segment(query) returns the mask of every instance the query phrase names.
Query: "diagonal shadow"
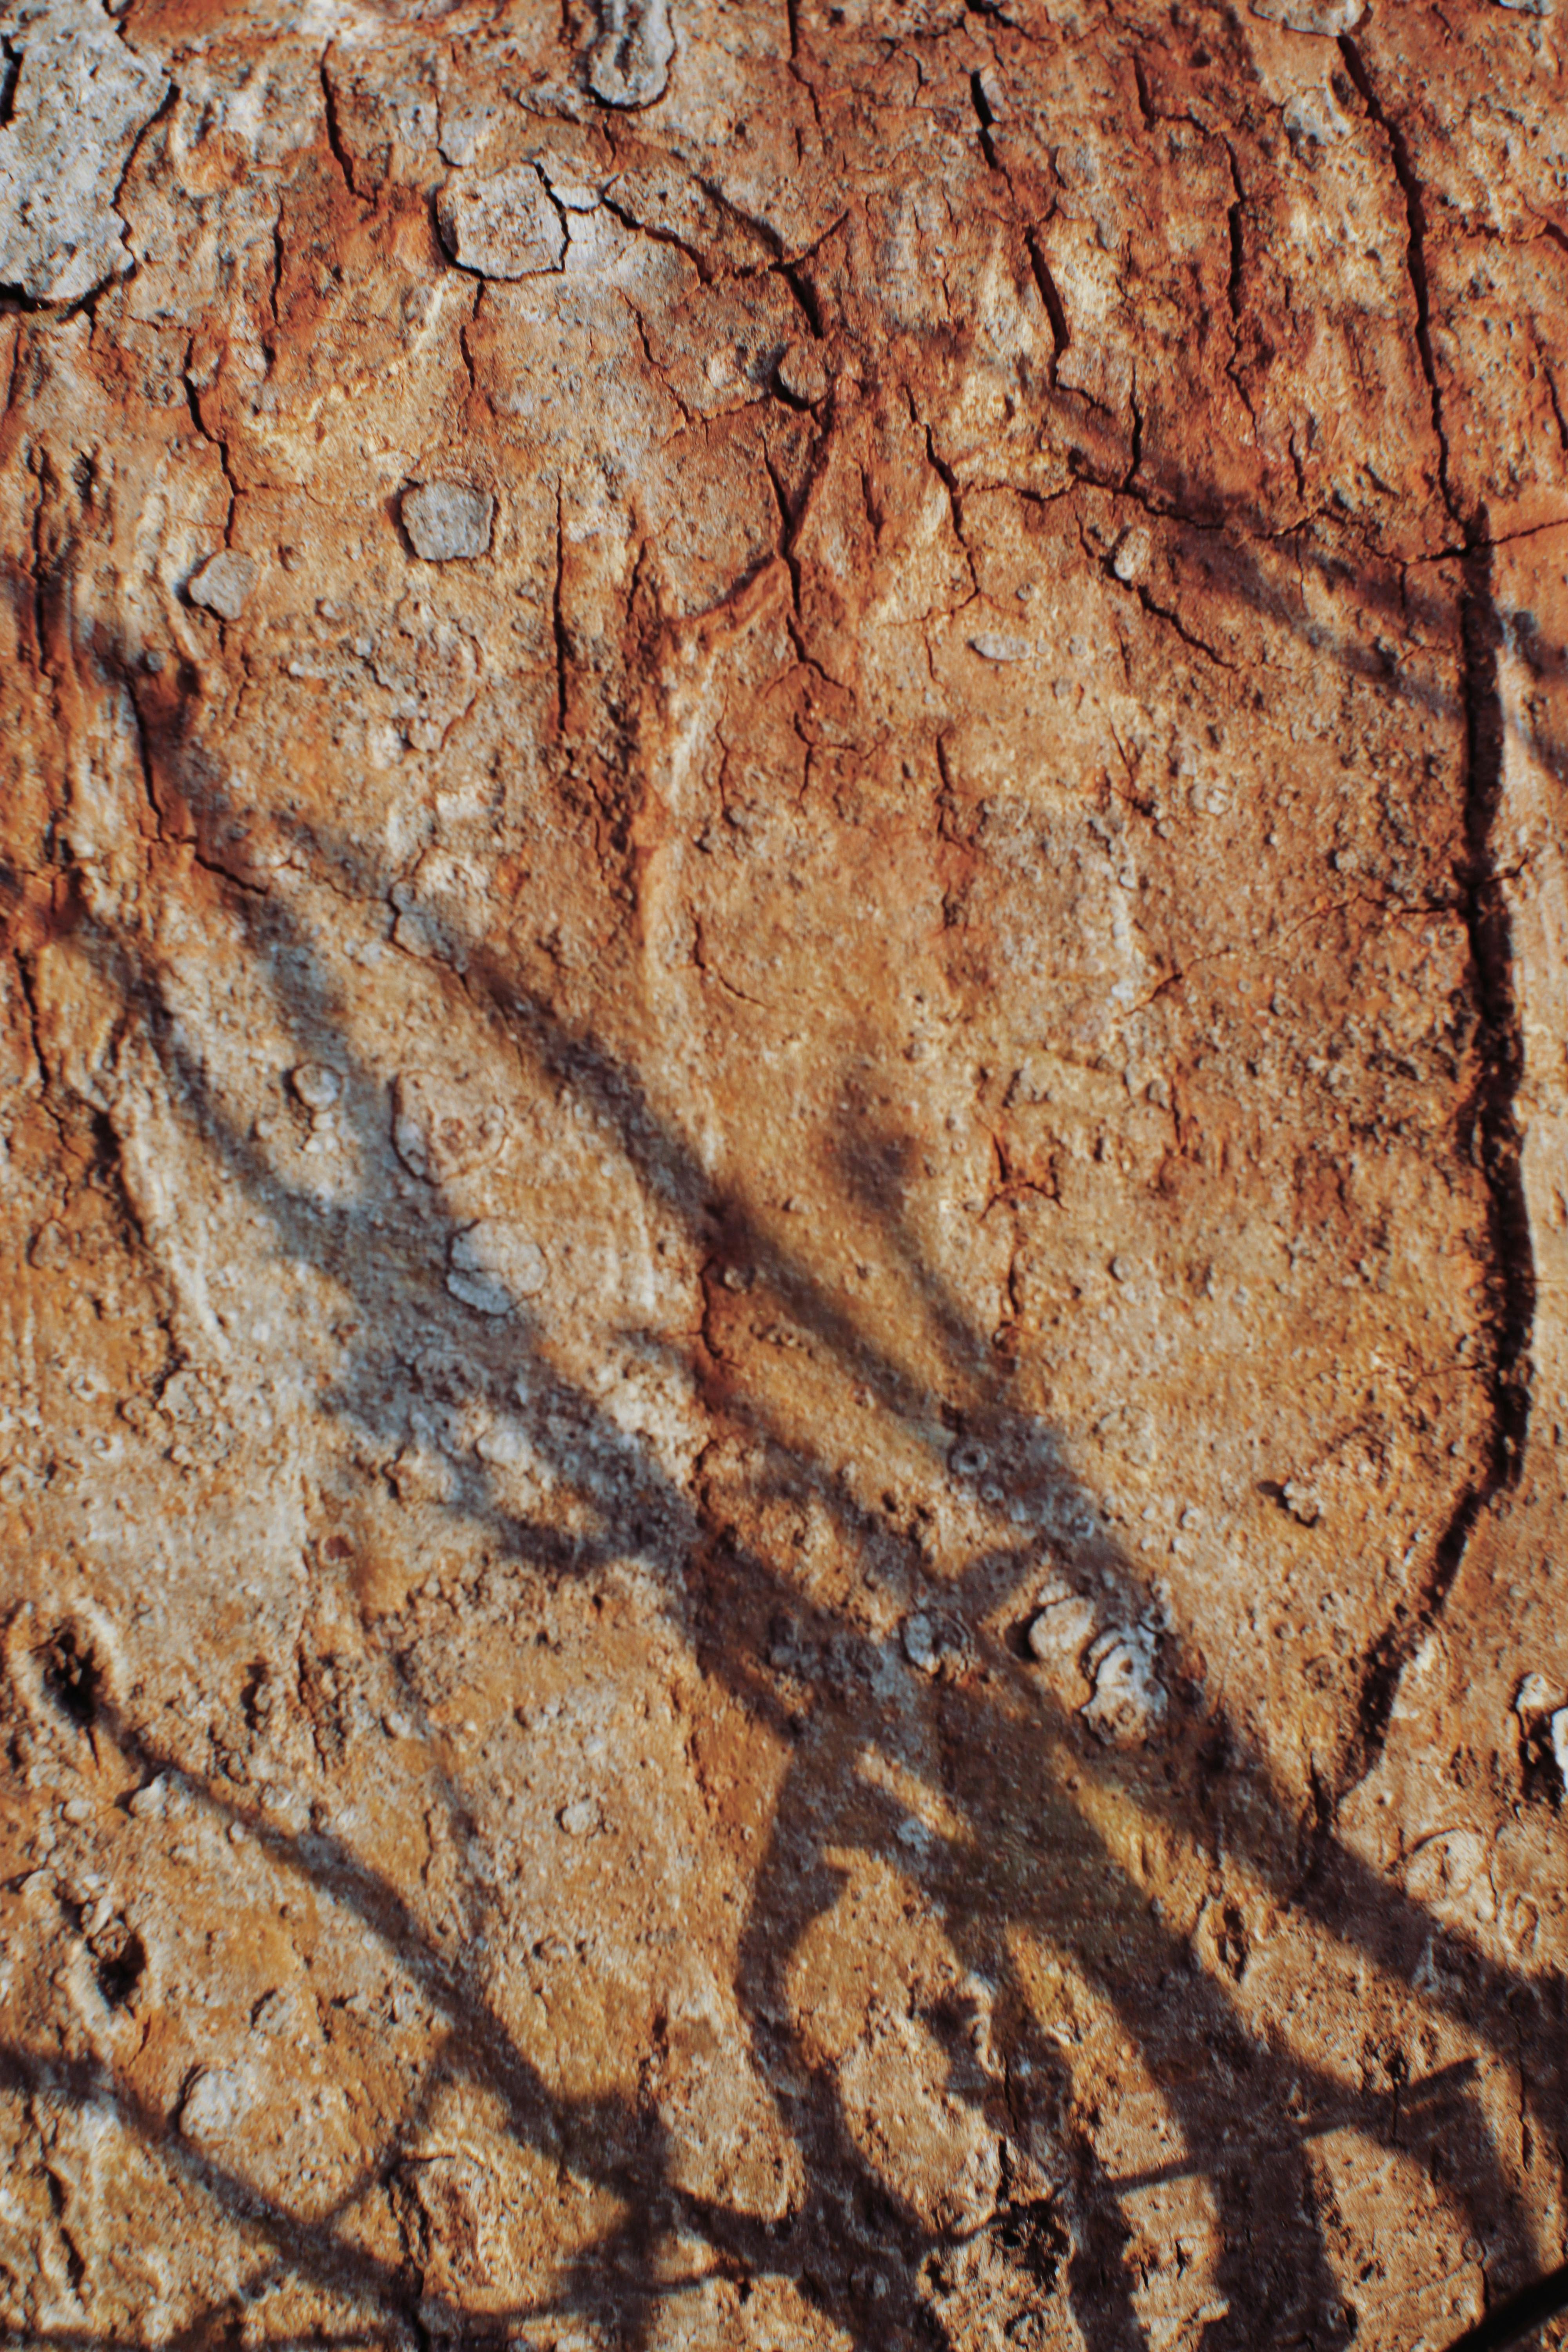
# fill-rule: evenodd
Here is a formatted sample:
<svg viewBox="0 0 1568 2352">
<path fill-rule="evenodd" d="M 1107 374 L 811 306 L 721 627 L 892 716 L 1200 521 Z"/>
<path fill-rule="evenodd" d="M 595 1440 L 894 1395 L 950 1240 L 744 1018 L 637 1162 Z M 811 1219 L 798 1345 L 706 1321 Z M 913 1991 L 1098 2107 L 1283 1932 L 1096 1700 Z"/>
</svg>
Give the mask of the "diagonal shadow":
<svg viewBox="0 0 1568 2352">
<path fill-rule="evenodd" d="M 1521 1981 L 1486 1959 L 1472 1939 L 1440 1929 L 1405 1898 L 1394 1895 L 1323 1832 L 1305 1875 L 1288 1860 L 1298 1840 L 1290 1809 L 1271 1787 L 1261 1759 L 1243 1758 L 1242 1772 L 1263 1801 L 1227 1822 L 1234 1847 L 1264 1881 L 1338 1937 L 1348 1929 L 1379 1966 L 1409 1982 L 1424 1953 L 1436 1944 L 1451 1968 L 1454 1981 L 1426 1997 L 1474 2029 L 1473 2005 L 1500 2010 Z M 485 1473 L 471 1474 L 453 1512 L 490 1529 L 513 1560 L 549 1574 L 580 1573 L 617 1552 L 616 1537 L 632 1529 L 641 1549 L 651 1528 L 675 1561 L 686 1551 L 712 1559 L 717 1538 L 701 1508 L 671 1486 L 643 1448 L 607 1422 L 592 1399 L 562 1380 L 531 1328 L 529 1361 L 552 1401 L 595 1440 L 606 1533 L 595 1542 L 563 1544 L 552 1531 L 507 1514 Z M 699 1209 L 713 1190 L 692 1149 L 654 1107 L 637 1069 L 590 1034 L 573 1031 L 516 985 L 502 961 L 469 942 L 471 985 L 500 1008 L 541 1070 L 570 1080 L 616 1129 L 624 1155 L 645 1188 L 708 1239 Z M 232 1126 L 184 1040 L 153 967 L 128 939 L 93 944 L 153 1033 L 173 1096 L 188 1108 L 194 1130 L 276 1218 L 289 1246 L 309 1263 L 342 1273 L 364 1231 L 364 1210 L 323 1211 L 304 1194 L 289 1200 L 263 1153 Z M 819 1845 L 825 1791 L 803 1760 L 792 1772 L 753 1898 L 743 1979 L 746 2006 L 756 2047 L 799 2065 L 772 2024 L 789 1951 L 832 1899 L 832 1874 L 801 1862 Z M 720 1248 L 753 1265 L 771 1291 L 892 1414 L 911 1424 L 929 1418 L 926 1385 L 875 1345 L 808 1265 L 780 1251 L 739 1201 L 723 1202 Z M 857 2180 L 878 2228 L 898 2237 L 911 2273 L 930 2231 L 889 2198 L 847 2135 L 837 2090 L 826 2079 L 816 2085 L 801 2125 L 814 2158 L 807 2211 L 820 2241 L 832 2234 L 835 2181 Z M 999 1397 L 994 1360 L 892 1218 L 890 1225 L 906 1277 L 925 1301 L 971 1411 L 1024 1450 L 1042 1433 Z M 797 1591 L 761 1556 L 731 1550 L 733 1572 L 765 1604 L 792 1612 L 803 1640 L 823 1656 L 848 1650 L 864 1677 L 880 1662 L 869 1644 L 823 1612 L 802 1612 Z M 417 1951 L 426 1935 L 395 1895 L 350 1857 L 330 1851 L 304 1856 L 380 1936 Z M 500 2072 L 515 2128 L 526 2134 L 547 2129 L 545 2089 L 481 2004 L 472 2048 L 462 2044 L 464 2063 Z M 751 1399 L 730 1409 L 768 1448 L 779 1478 L 805 1474 L 847 1534 L 867 1538 L 871 1523 L 836 1475 L 771 1429 L 763 1406 Z M 347 1017 L 342 999 L 313 960 L 294 966 L 288 1014 L 307 1054 L 347 1047 Z M 925 2326 L 927 2316 L 912 2299 L 874 2314 L 848 2263 L 826 2258 L 812 2290 L 824 2310 L 853 2326 L 856 2342 L 875 2342 L 877 2326 Z M 701 1664 L 761 1717 L 777 1725 L 786 1715 L 763 1675 L 700 1614 L 689 1630 Z M 1029 1544 L 974 1562 L 958 1588 L 960 1603 L 994 1605 L 1019 1589 L 1037 1555 Z M 980 1882 L 986 1902 L 975 1913 L 1058 1932 L 1061 1916 L 1040 1894 L 998 1874 Z M 1078 1767 L 1126 1791 L 1177 1829 L 1190 1824 L 1190 1804 L 1149 1787 L 1117 1758 L 1077 1753 Z M 376 1402 L 375 1367 L 367 1360 L 331 1402 L 374 1438 L 402 1436 L 393 1401 Z M 943 1697 L 958 1719 L 950 1748 L 984 1758 L 997 1740 L 995 1708 L 963 1686 Z M 1238 2032 L 1235 2006 L 1219 1986 L 1183 1991 L 1194 2011 L 1185 2040 L 1202 2049 Z M 1241 607 L 1276 609 L 1279 594 L 1252 551 L 1234 552 L 1221 583 Z M 1074 2293 L 1105 2344 L 1139 2341 L 1130 2295 L 1112 2287 L 1110 2310 L 1094 2307 L 1088 2280 L 1078 2280 Z M 1144 1898 L 1101 1849 L 1082 1881 L 1141 1918 Z M 1258 2281 L 1240 2271 L 1228 2280 L 1237 2344 L 1248 2326 L 1274 2326 L 1272 2308 L 1254 2292 Z M 710 2235 L 758 2258 L 768 2250 L 744 2221 L 715 2211 L 704 2216 Z M 968 1820 L 994 1826 L 996 1793 L 982 1781 L 965 1790 Z M 1080 2151 L 1091 2215 L 1103 2216 L 1118 2185 L 1092 2179 L 1092 2158 Z M 939 1851 L 924 1875 L 943 1885 L 971 1870 L 969 1856 Z M 1256 2097 L 1267 2105 L 1302 2068 L 1267 2066 Z M 659 2292 L 629 2229 L 628 2264 L 643 2276 L 646 2308 Z M 989 1928 L 965 1929 L 973 1965 L 995 1958 Z M 1178 1974 L 1184 1954 L 1172 1937 L 1154 1938 L 1161 1969 Z M 1334 650 L 1342 667 L 1372 677 L 1374 657 L 1347 645 Z M 646 2216 L 667 2190 L 629 2180 L 623 2186 Z M 141 667 L 125 656 L 110 656 L 134 702 Z M 987 1668 L 1026 1691 L 1016 1661 L 986 1655 Z M 1300 2168 L 1279 2184 L 1273 2201 L 1284 2210 L 1303 2187 Z M 1103 1973 L 1099 1982 L 1132 2028 L 1124 1989 Z M 184 787 L 210 804 L 219 796 L 186 766 Z M 1328 2292 L 1329 2273 L 1319 2252 L 1310 2261 L 1313 2294 Z M 473 1988 L 453 1981 L 451 1997 L 473 2023 Z M 1119 1561 L 1131 1607 L 1143 1589 L 1138 1570 Z M 1056 2063 L 1042 2042 L 1020 2053 L 1042 2072 Z M 1189 2137 L 1204 2126 L 1201 2102 L 1182 2109 Z M 1383 677 L 1392 692 L 1422 698 L 1427 688 Z M 843 1843 L 865 1843 L 867 1830 L 848 1822 Z M 1082 1842 L 1085 1825 L 1075 1812 L 1059 1823 Z M 300 834 L 307 859 L 331 845 Z M 1120 2269 L 1101 2245 L 1092 2260 L 1110 2274 Z M 1515 2028 L 1486 2029 L 1500 2050 Z M 181 746 L 164 740 L 156 756 L 177 760 Z M 288 917 L 274 906 L 265 919 L 288 928 Z M 1313 2086 L 1327 2100 L 1339 2087 L 1323 2080 Z M 556 1466 L 565 1475 L 571 1461 L 563 1446 Z M 447 1784 L 448 1801 L 460 1808 L 460 1791 Z M 1560 2061 L 1542 2078 L 1555 2086 Z"/>
<path fill-rule="evenodd" d="M 841 2166 L 850 2158 L 843 2145 L 842 2122 L 831 2114 L 832 2101 L 830 2093 L 823 2102 L 826 2112 L 816 2128 L 819 2140 L 826 2132 L 829 2144 L 822 2147 L 822 2168 L 826 2179 L 844 2178 Z M 657 1475 L 650 1481 L 645 1466 L 642 1475 L 643 1495 L 637 1499 L 647 1502 L 648 1485 L 679 1524 L 684 1518 L 688 1536 L 699 1534 L 684 1498 L 660 1492 Z M 406 1921 L 397 1916 L 395 1906 L 389 1914 L 384 1894 L 365 1902 L 366 1916 L 374 1921 L 379 1930 L 401 1937 L 406 1932 Z M 902 1395 L 908 1387 L 900 1379 L 890 1381 L 875 1361 L 874 1352 L 861 1342 L 856 1351 L 857 1369 L 876 1370 L 885 1390 L 890 1387 L 892 1394 Z M 221 1119 L 214 1116 L 214 1107 L 209 1103 L 202 1124 L 208 1140 L 216 1141 L 229 1150 L 247 1149 L 239 1138 L 223 1135 Z M 519 2127 L 527 2127 L 530 2100 L 537 2095 L 537 2084 L 531 2083 L 522 2087 L 523 2095 L 519 2095 L 519 2085 L 512 2085 L 512 2101 Z M 612 1450 L 637 1477 L 636 1451 L 617 1430 L 611 1440 Z M 847 2305 L 852 2307 L 856 2292 L 852 2279 L 837 2283 L 829 2297 L 829 2304 L 841 2311 Z M 814 1284 L 808 1279 L 792 1282 L 790 1295 L 796 1307 L 810 1311 Z M 746 1689 L 754 1705 L 758 1696 L 755 1675 L 749 1671 L 737 1675 L 731 1664 L 727 1667 L 737 1688 Z M 320 1217 L 315 1204 L 311 1202 L 309 1216 L 299 1221 L 320 1241 Z M 847 1519 L 858 1516 L 847 1496 L 836 1496 L 837 1507 Z M 184 1079 L 186 1088 L 199 1082 L 199 1075 L 190 1070 L 180 1071 L 177 1061 L 174 1076 Z M 771 1573 L 762 1562 L 746 1561 L 747 1572 L 771 1579 Z M 842 1638 L 839 1630 L 826 1622 L 819 1629 L 824 1639 Z M 773 1587 L 781 1600 L 796 1598 L 788 1587 L 774 1583 Z M 366 1898 L 357 1879 L 350 1894 L 356 1906 Z M 683 1166 L 679 1157 L 666 1150 L 666 1169 Z M 289 1232 L 289 1238 L 298 1244 L 308 1241 L 306 1231 Z M 977 1817 L 984 1818 L 986 1805 L 983 1798 L 974 1809 Z M 310 1026 L 315 1034 L 312 1041 L 319 1044 L 319 1025 L 313 1017 Z M 833 1312 L 836 1323 L 844 1320 L 835 1306 Z M 583 1410 L 589 1413 L 594 1409 L 584 1399 Z M 580 1069 L 581 1056 L 574 1055 L 574 1064 Z M 715 1662 L 710 1655 L 703 1661 L 711 1667 Z M 726 1671 L 726 1662 L 720 1660 L 720 1671 Z M 1016 1901 L 1016 1889 L 1006 1890 Z M 268 1191 L 275 1193 L 275 1186 L 269 1184 Z M 766 1903 L 762 1907 L 765 1918 Z"/>
</svg>

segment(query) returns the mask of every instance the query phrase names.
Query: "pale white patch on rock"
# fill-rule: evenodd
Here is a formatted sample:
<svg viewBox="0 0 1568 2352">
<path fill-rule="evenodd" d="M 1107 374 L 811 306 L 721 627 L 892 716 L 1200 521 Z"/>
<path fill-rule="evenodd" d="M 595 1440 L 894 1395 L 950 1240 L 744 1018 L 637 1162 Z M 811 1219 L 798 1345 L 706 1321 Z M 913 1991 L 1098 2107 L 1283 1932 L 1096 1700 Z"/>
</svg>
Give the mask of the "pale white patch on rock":
<svg viewBox="0 0 1568 2352">
<path fill-rule="evenodd" d="M 438 480 L 417 485 L 405 493 L 401 505 L 402 521 L 416 552 L 426 561 L 436 562 L 478 558 L 489 550 L 495 507 L 494 497 L 472 486 Z"/>
<path fill-rule="evenodd" d="M 1252 0 L 1252 11 L 1258 17 L 1282 25 L 1290 30 L 1333 38 L 1353 28 L 1364 13 L 1364 0 Z"/>
<path fill-rule="evenodd" d="M 192 577 L 187 586 L 191 602 L 230 622 L 238 619 L 258 577 L 258 566 L 252 558 L 237 551 L 223 549 L 209 558 Z"/>
<path fill-rule="evenodd" d="M 1562 1702 L 1556 1687 L 1542 1674 L 1532 1671 L 1522 1679 L 1514 1702 L 1514 1712 L 1526 1723 L 1552 1714 Z"/>
<path fill-rule="evenodd" d="M 164 73 L 122 40 L 107 15 L 89 0 L 52 0 L 19 24 L 15 14 L 8 16 L 11 47 L 20 55 L 11 121 L 0 130 L 0 282 L 19 287 L 29 300 L 49 303 L 75 302 L 132 266 L 123 220 L 113 203 L 137 138 L 162 103 L 169 85 Z"/>
<path fill-rule="evenodd" d="M 1331 89 L 1326 85 L 1308 88 L 1295 92 L 1283 107 L 1282 117 L 1287 132 L 1293 142 L 1326 145 L 1340 142 L 1351 133 L 1352 123 L 1340 108 Z"/>
<path fill-rule="evenodd" d="M 536 167 L 521 163 L 478 180 L 448 182 L 437 197 L 437 215 L 443 243 L 458 266 L 485 277 L 510 281 L 559 270 L 565 247 L 565 228 Z"/>
<path fill-rule="evenodd" d="M 545 1259 L 536 1242 L 519 1223 L 507 1219 L 484 1219 L 454 1234 L 449 1248 L 447 1286 L 452 1295 L 479 1312 L 498 1318 L 509 1314 L 519 1299 L 535 1295 L 542 1288 L 546 1276 Z"/>
</svg>

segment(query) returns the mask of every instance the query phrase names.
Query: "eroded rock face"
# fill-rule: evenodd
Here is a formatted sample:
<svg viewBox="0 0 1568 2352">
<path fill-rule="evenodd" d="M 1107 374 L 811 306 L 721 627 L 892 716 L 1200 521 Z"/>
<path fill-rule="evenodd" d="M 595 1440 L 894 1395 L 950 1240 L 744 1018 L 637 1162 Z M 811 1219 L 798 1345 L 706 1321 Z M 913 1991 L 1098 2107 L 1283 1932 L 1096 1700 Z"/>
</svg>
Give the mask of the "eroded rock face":
<svg viewBox="0 0 1568 2352">
<path fill-rule="evenodd" d="M 1566 1647 L 1562 1603 L 1568 904 L 1560 848 L 1568 639 L 1567 167 L 1554 19 L 1489 5 L 1255 10 L 699 4 L 376 16 L 135 1 L 116 18 L 52 5 L 5 17 L 0 614 L 0 1125 L 5 1221 L 0 2321 L 21 2339 L 842 2347 L 1433 2346 L 1562 2249 Z"/>
</svg>

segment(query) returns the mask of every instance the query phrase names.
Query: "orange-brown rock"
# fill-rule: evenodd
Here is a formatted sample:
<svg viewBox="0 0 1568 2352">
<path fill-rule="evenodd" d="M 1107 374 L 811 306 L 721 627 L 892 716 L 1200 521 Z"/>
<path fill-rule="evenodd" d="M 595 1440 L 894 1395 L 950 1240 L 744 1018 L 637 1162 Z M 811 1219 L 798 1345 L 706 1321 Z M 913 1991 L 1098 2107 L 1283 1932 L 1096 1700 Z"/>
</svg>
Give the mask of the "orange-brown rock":
<svg viewBox="0 0 1568 2352">
<path fill-rule="evenodd" d="M 0 2326 L 11 2344 L 1047 2348 L 1436 2347 L 1564 2252 L 1568 990 L 1562 796 L 1568 750 L 1568 131 L 1558 18 L 1487 0 L 610 0 L 384 15 L 365 4 L 5 0 L 0 102 L 0 692 L 3 1682 L 0 1691 Z"/>
</svg>

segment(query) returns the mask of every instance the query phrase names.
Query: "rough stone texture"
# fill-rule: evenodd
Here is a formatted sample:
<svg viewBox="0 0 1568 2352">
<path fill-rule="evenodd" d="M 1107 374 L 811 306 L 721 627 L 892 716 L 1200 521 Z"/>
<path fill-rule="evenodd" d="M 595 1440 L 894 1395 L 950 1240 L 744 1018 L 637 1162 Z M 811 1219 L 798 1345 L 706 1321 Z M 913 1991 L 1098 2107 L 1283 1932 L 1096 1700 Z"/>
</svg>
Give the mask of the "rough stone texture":
<svg viewBox="0 0 1568 2352">
<path fill-rule="evenodd" d="M 115 201 L 132 153 L 164 100 L 169 80 L 156 63 L 121 38 L 113 21 L 93 0 L 12 0 L 0 12 L 0 59 L 6 99 L 0 110 L 0 284 L 35 301 L 64 305 L 79 299 L 132 265 Z"/>
<path fill-rule="evenodd" d="M 489 552 L 493 527 L 494 499 L 489 494 L 462 484 L 432 481 L 406 492 L 402 502 L 402 520 L 416 553 L 430 562 L 473 559 Z"/>
<path fill-rule="evenodd" d="M 1469 1 L 1284 18 L 1092 0 L 716 0 L 417 14 L 137 0 L 113 22 L 83 5 L 8 16 L 0 493 L 0 1097 L 6 1261 L 0 1453 L 0 2322 L 14 2343 L 1054 2347 L 1436 2347 L 1564 2249 L 1568 909 L 1560 836 L 1568 706 L 1568 122 L 1553 18 Z M 465 191 L 538 186 L 548 268 L 513 278 Z"/>
</svg>

